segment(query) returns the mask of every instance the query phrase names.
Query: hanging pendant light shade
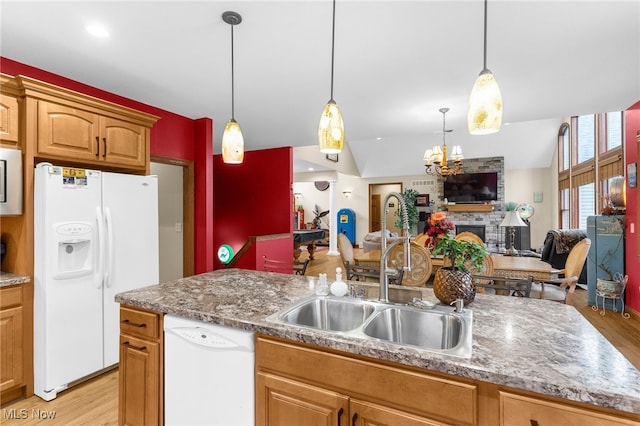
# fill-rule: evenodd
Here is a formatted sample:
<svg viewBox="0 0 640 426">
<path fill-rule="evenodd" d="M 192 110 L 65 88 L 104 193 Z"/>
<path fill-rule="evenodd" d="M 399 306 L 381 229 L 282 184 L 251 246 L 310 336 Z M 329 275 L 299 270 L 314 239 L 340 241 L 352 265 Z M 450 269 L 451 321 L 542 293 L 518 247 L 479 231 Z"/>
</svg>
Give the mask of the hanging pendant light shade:
<svg viewBox="0 0 640 426">
<path fill-rule="evenodd" d="M 493 75 L 486 65 L 487 49 L 487 0 L 484 1 L 484 66 L 473 86 L 469 99 L 468 122 L 468 129 L 470 134 L 475 135 L 482 135 L 494 133 L 499 131 L 501 127 L 502 117 L 502 100 L 500 90 Z"/>
<path fill-rule="evenodd" d="M 227 11 L 222 14 L 223 21 L 231 26 L 231 66 L 232 88 L 232 117 L 225 127 L 221 142 L 223 162 L 230 164 L 239 164 L 243 162 L 244 156 L 244 141 L 241 129 L 234 116 L 234 52 L 233 27 L 241 23 L 243 18 L 237 12 Z"/>
<path fill-rule="evenodd" d="M 334 63 L 335 27 L 335 0 L 333 1 L 332 45 L 331 62 L 331 95 L 329 100 L 322 113 L 318 129 L 318 136 L 320 151 L 324 153 L 331 154 L 341 153 L 344 141 L 344 126 L 342 116 L 338 106 L 333 99 Z"/>
</svg>

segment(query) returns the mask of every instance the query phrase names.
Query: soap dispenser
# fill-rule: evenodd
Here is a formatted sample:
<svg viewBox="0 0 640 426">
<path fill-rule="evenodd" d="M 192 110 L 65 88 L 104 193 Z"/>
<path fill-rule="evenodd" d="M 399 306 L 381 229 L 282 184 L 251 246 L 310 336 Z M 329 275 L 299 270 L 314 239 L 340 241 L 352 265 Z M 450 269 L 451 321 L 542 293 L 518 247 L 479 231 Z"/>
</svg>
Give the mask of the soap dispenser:
<svg viewBox="0 0 640 426">
<path fill-rule="evenodd" d="M 330 291 L 334 296 L 341 297 L 348 293 L 348 287 L 346 283 L 342 281 L 342 270 L 339 266 L 336 269 L 336 281 L 330 285 Z"/>
</svg>

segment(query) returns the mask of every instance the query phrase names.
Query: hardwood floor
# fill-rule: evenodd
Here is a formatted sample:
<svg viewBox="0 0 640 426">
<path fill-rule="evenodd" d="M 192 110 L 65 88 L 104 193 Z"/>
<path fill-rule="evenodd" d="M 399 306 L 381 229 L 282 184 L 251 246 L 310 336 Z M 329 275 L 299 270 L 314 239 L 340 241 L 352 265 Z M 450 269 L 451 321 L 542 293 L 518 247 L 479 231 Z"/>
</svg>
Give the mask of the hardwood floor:
<svg viewBox="0 0 640 426">
<path fill-rule="evenodd" d="M 114 370 L 59 394 L 53 401 L 45 402 L 36 396 L 3 406 L 0 415 L 0 425 L 49 425 L 53 426 L 64 425 L 117 425 L 118 385 L 118 371 Z M 640 369 L 640 317 L 633 315 L 628 319 L 624 319 L 620 314 L 609 311 L 603 316 L 587 305 L 586 291 L 579 289 L 573 296 L 572 305 L 620 351 L 636 368 Z M 322 249 L 316 252 L 306 271 L 306 275 L 316 276 L 320 273 L 327 273 L 329 279 L 335 279 L 335 267 L 342 267 L 340 256 L 327 256 L 327 249 Z M 304 260 L 308 254 L 304 250 L 300 258 Z M 53 417 L 44 419 L 45 414 Z M 41 418 L 37 418 L 40 412 Z"/>
</svg>

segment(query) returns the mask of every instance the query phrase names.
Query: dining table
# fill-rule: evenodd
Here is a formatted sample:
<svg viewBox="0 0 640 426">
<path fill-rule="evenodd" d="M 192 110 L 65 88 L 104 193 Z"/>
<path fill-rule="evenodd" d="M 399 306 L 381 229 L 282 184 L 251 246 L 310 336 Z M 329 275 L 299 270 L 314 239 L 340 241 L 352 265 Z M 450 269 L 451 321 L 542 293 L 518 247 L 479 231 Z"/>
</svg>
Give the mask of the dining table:
<svg viewBox="0 0 640 426">
<path fill-rule="evenodd" d="M 493 276 L 512 278 L 525 278 L 532 276 L 535 281 L 543 281 L 557 279 L 562 270 L 556 269 L 549 264 L 535 257 L 509 256 L 505 256 L 498 254 L 490 254 L 494 265 Z M 379 265 L 380 261 L 380 250 L 373 250 L 368 252 L 356 251 L 354 254 L 354 262 L 357 264 L 370 265 Z M 433 268 L 433 274 L 444 265 L 444 260 L 442 256 L 432 256 L 431 261 Z"/>
<path fill-rule="evenodd" d="M 494 276 L 513 278 L 525 278 L 532 276 L 535 281 L 544 281 L 557 279 L 563 271 L 552 267 L 550 264 L 543 261 L 536 257 L 514 256 L 506 256 L 498 254 L 491 254 L 494 266 Z"/>
</svg>

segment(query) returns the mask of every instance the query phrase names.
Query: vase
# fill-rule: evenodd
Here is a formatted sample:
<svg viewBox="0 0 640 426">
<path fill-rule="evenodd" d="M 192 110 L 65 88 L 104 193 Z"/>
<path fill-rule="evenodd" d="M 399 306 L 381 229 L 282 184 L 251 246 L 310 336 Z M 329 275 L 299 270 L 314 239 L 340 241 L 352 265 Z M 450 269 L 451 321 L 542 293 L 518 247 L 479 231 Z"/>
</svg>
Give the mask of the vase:
<svg viewBox="0 0 640 426">
<path fill-rule="evenodd" d="M 471 273 L 466 271 L 459 271 L 446 267 L 442 267 L 436 272 L 433 284 L 434 295 L 444 304 L 449 305 L 457 299 L 462 299 L 465 306 L 474 301 L 476 291 L 476 287 L 473 281 Z"/>
</svg>

